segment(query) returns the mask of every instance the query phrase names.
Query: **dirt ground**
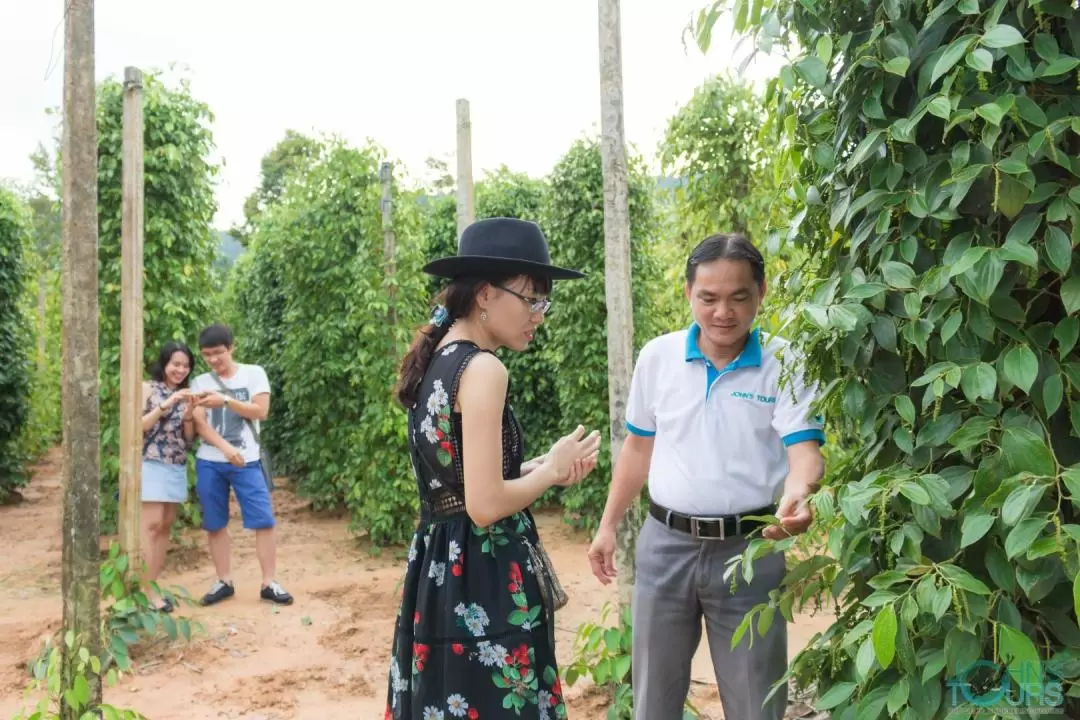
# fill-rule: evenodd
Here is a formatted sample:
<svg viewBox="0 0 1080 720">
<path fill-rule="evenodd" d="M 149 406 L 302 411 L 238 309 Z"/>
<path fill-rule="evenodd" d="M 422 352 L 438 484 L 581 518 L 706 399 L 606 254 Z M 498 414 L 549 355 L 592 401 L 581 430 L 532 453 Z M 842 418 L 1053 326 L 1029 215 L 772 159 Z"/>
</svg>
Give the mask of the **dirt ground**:
<svg viewBox="0 0 1080 720">
<path fill-rule="evenodd" d="M 188 642 L 165 643 L 144 652 L 135 670 L 106 692 L 107 702 L 136 709 L 152 720 L 271 720 L 382 719 L 384 710 L 389 650 L 405 556 L 402 548 L 373 554 L 365 543 L 348 535 L 346 518 L 312 513 L 293 495 L 284 489 L 275 496 L 279 514 L 279 578 L 297 599 L 292 607 L 277 608 L 258 600 L 259 576 L 252 535 L 241 529 L 235 505 L 233 525 L 235 598 L 212 608 L 184 606 L 178 612 L 201 624 L 203 631 Z M 61 492 L 60 470 L 54 454 L 38 468 L 21 504 L 0 509 L 0 649 L 0 718 L 7 719 L 31 703 L 22 698 L 27 683 L 26 662 L 40 650 L 43 638 L 60 628 Z M 614 599 L 614 591 L 601 587 L 591 575 L 586 557 L 588 538 L 560 524 L 555 514 L 541 514 L 538 519 L 545 543 L 572 601 L 559 615 L 557 641 L 561 664 L 570 663 L 575 628 L 583 621 L 597 619 L 604 602 Z M 162 582 L 184 588 L 194 597 L 202 596 L 214 577 L 200 532 L 189 532 L 180 546 L 171 547 Z M 704 639 L 694 662 L 693 703 L 710 719 L 723 718 Z M 566 690 L 570 717 L 589 720 L 604 718 L 605 695 L 581 681 Z M 797 618 L 788 628 L 792 655 L 830 622 L 822 614 Z"/>
</svg>

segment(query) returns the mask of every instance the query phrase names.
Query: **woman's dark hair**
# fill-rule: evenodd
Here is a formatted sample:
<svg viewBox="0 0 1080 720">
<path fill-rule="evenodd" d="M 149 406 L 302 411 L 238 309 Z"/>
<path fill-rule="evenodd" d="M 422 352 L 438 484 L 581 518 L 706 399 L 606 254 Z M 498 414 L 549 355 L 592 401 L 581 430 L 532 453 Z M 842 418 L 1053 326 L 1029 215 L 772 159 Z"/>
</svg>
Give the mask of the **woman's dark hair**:
<svg viewBox="0 0 1080 720">
<path fill-rule="evenodd" d="M 476 294 L 485 283 L 497 286 L 504 285 L 516 275 L 499 277 L 481 277 L 475 276 L 455 278 L 435 299 L 435 304 L 446 308 L 447 317 L 439 327 L 429 322 L 419 328 L 401 363 L 398 382 L 395 392 L 398 400 L 405 408 L 411 408 L 418 399 L 419 388 L 435 350 L 456 320 L 469 315 L 475 303 Z M 548 276 L 529 276 L 535 292 L 547 295 L 551 291 L 552 279 Z"/>
<path fill-rule="evenodd" d="M 152 380 L 159 382 L 165 382 L 165 369 L 176 352 L 184 353 L 189 362 L 189 372 L 180 385 L 180 389 L 189 387 L 190 378 L 195 366 L 195 359 L 192 350 L 184 344 L 174 341 L 168 341 L 161 349 L 158 359 L 151 368 L 150 373 Z"/>
</svg>

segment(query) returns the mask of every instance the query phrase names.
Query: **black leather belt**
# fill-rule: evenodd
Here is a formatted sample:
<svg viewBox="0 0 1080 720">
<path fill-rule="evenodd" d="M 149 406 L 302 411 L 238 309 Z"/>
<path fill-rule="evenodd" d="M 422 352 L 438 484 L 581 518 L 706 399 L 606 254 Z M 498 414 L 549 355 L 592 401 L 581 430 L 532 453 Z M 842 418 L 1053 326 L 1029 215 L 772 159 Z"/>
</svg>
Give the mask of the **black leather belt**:
<svg viewBox="0 0 1080 720">
<path fill-rule="evenodd" d="M 751 516 L 766 516 L 775 514 L 777 507 L 772 505 L 734 515 L 706 518 L 689 516 L 666 509 L 650 499 L 649 508 L 650 515 L 668 527 L 687 534 L 696 539 L 723 540 L 729 537 L 735 537 L 747 534 L 755 529 L 766 526 L 764 522 L 747 518 Z"/>
</svg>

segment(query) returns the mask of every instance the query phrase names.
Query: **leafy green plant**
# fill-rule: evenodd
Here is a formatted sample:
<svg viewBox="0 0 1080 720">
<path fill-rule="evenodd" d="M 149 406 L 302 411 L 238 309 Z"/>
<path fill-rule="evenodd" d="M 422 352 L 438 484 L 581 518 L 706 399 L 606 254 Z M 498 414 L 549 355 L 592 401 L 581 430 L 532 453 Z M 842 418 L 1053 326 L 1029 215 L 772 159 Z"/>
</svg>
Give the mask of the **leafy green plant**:
<svg viewBox="0 0 1080 720">
<path fill-rule="evenodd" d="M 43 144 L 30 157 L 35 170 L 34 181 L 20 191 L 29 210 L 30 226 L 25 252 L 27 281 L 23 299 L 27 318 L 31 318 L 32 335 L 26 354 L 33 359 L 29 411 L 20 442 L 22 456 L 27 463 L 38 461 L 61 438 L 61 385 L 62 307 L 60 261 L 62 241 L 62 217 L 59 197 L 60 185 L 55 153 L 51 154 Z"/>
<path fill-rule="evenodd" d="M 25 694 L 28 699 L 32 695 L 44 693 L 32 710 L 22 709 L 11 720 L 60 720 L 62 707 L 69 708 L 82 720 L 145 720 L 144 716 L 134 710 L 117 708 L 108 704 L 91 703 L 90 688 L 87 678 L 90 674 L 101 676 L 103 669 L 103 662 L 76 639 L 74 633 L 68 631 L 63 639 L 72 660 L 70 675 L 74 680 L 71 687 L 65 690 L 62 685 L 63 649 L 47 644 L 44 653 L 32 668 L 33 679 Z M 120 677 L 115 668 L 106 671 L 106 684 L 114 686 Z"/>
<path fill-rule="evenodd" d="M 793 231 L 804 238 L 814 262 L 807 266 L 808 292 L 785 322 L 821 384 L 825 415 L 853 452 L 813 501 L 827 546 L 793 571 L 835 599 L 837 621 L 795 657 L 789 673 L 802 687 L 817 683 L 818 707 L 838 718 L 956 718 L 1007 712 L 1075 717 L 1080 710 L 1080 523 L 1080 357 L 1080 277 L 1073 250 L 1080 238 L 1080 12 L 1064 0 L 947 0 L 929 3 L 892 0 L 866 5 L 826 1 L 740 0 L 730 4 L 737 32 L 751 32 L 760 50 L 783 49 L 790 59 L 766 92 L 774 113 L 765 129 L 783 151 L 783 171 L 800 207 Z M 1016 709 L 988 700 L 977 708 L 956 690 L 972 668 L 981 668 L 974 692 L 1027 683 L 1060 690 L 1059 702 L 1029 694 Z M 699 43 L 707 46 L 713 23 L 728 3 L 714 3 L 694 23 Z M 794 594 L 787 589 L 754 613 L 761 619 L 778 609 L 790 620 Z M 757 554 L 788 546 L 760 541 L 747 550 L 741 569 Z"/>
<path fill-rule="evenodd" d="M 773 165 L 776 148 L 759 135 L 765 110 L 762 97 L 750 84 L 730 75 L 712 76 L 695 90 L 692 97 L 670 118 L 658 155 L 662 170 L 675 178 L 676 223 L 682 244 L 687 250 L 709 234 L 722 231 L 745 232 L 762 244 L 770 234 L 785 230 L 789 219 L 787 198 L 778 190 Z"/>
<path fill-rule="evenodd" d="M 174 87 L 167 86 L 157 74 L 145 74 L 143 83 L 145 172 L 144 321 L 145 365 L 149 366 L 163 343 L 173 339 L 195 346 L 200 329 L 215 318 L 212 268 L 216 254 L 216 238 L 210 227 L 216 208 L 213 193 L 213 179 L 217 169 L 208 159 L 213 146 L 209 126 L 212 116 L 207 106 L 193 97 L 187 80 L 182 80 Z M 122 82 L 109 78 L 98 89 L 98 155 L 101 375 L 101 428 L 102 524 L 104 529 L 115 527 L 118 460 L 122 173 Z"/>
<path fill-rule="evenodd" d="M 793 215 L 792 198 L 781 190 L 776 161 L 779 147 L 760 132 L 766 112 L 762 95 L 750 84 L 730 75 L 716 75 L 705 81 L 670 119 L 657 156 L 664 172 L 676 180 L 671 206 L 665 219 L 670 230 L 665 245 L 664 282 L 679 298 L 678 308 L 682 316 L 686 314 L 682 294 L 686 256 L 697 243 L 716 232 L 746 232 L 765 255 L 768 290 L 760 315 L 760 324 L 769 331 L 778 326 L 780 316 L 800 290 L 799 277 L 795 272 L 806 252 L 788 242 L 787 230 Z"/>
<path fill-rule="evenodd" d="M 608 400 L 605 277 L 603 215 L 603 183 L 600 148 L 595 138 L 576 141 L 551 173 L 544 202 L 543 226 L 550 240 L 552 260 L 557 264 L 583 270 L 588 277 L 556 286 L 548 316 L 547 338 L 543 350 L 552 368 L 573 368 L 572 372 L 555 372 L 554 382 L 562 425 L 557 431 L 563 435 L 579 423 L 606 432 L 611 425 Z M 652 206 L 652 182 L 646 174 L 640 158 L 632 156 L 630 170 L 630 215 L 633 311 L 636 350 L 659 331 L 653 310 L 660 272 L 654 256 L 656 221 Z M 560 492 L 565 518 L 573 524 L 594 528 L 603 512 L 611 471 L 611 456 L 602 452 L 595 471 L 584 482 Z"/>
<path fill-rule="evenodd" d="M 190 642 L 194 630 L 201 629 L 186 618 L 162 613 L 152 606 L 137 572 L 130 566 L 129 557 L 121 553 L 118 543 L 112 542 L 110 546 L 108 557 L 101 565 L 100 580 L 103 601 L 108 607 L 102 622 L 102 638 L 105 645 L 104 666 L 107 670 L 114 663 L 122 672 L 131 669 L 131 650 L 141 644 L 166 636 L 171 642 L 181 637 Z M 155 582 L 150 587 L 157 595 L 169 598 L 178 607 L 181 600 L 191 604 L 190 597 L 181 589 L 181 597 L 171 592 L 164 592 Z"/>
<path fill-rule="evenodd" d="M 327 139 L 304 173 L 290 175 L 280 199 L 266 207 L 257 219 L 247 254 L 238 266 L 231 294 L 245 297 L 243 326 L 252 362 L 265 362 L 276 393 L 270 423 L 274 448 L 298 481 L 298 490 L 318 507 L 349 506 L 356 528 L 366 530 L 374 543 L 401 541 L 414 527 L 417 504 L 406 444 L 404 414 L 391 396 L 397 365 L 414 327 L 427 317 L 424 284 L 419 268 L 422 254 L 419 210 L 414 197 L 395 188 L 393 221 L 396 238 L 396 278 L 388 280 L 385 270 L 378 170 L 382 153 L 377 147 L 352 148 L 335 139 Z"/>
<path fill-rule="evenodd" d="M 621 613 L 616 603 L 608 602 L 602 608 L 598 622 L 586 622 L 579 626 L 575 635 L 573 660 L 562 672 L 567 686 L 574 686 L 582 677 L 589 677 L 596 687 L 605 689 L 610 693 L 611 701 L 606 716 L 608 720 L 633 720 L 633 692 L 631 684 L 632 666 L 632 618 L 630 605 L 623 606 Z M 700 713 L 688 699 L 684 707 L 683 720 L 692 720 L 700 717 Z M 612 625 L 609 620 L 612 614 L 616 614 L 616 622 Z"/>
<path fill-rule="evenodd" d="M 575 634 L 573 660 L 562 672 L 567 686 L 574 686 L 581 677 L 589 677 L 596 687 L 609 689 L 612 701 L 606 717 L 610 720 L 633 720 L 633 700 L 630 682 L 632 642 L 632 625 L 630 607 L 626 605 L 620 614 L 616 604 L 608 602 L 604 605 L 598 622 L 586 622 L 580 625 Z M 608 625 L 612 613 L 616 614 L 617 623 L 613 626 Z"/>
<path fill-rule="evenodd" d="M 29 220 L 26 207 L 10 192 L 0 187 L 0 355 L 4 360 L 0 365 L 0 504 L 4 503 L 15 489 L 25 484 L 27 479 L 23 466 L 23 456 L 20 445 L 29 412 L 28 401 L 31 388 L 31 374 L 29 370 L 28 346 L 31 338 L 24 307 L 24 290 L 26 282 L 26 266 L 24 255 L 29 248 Z"/>
</svg>

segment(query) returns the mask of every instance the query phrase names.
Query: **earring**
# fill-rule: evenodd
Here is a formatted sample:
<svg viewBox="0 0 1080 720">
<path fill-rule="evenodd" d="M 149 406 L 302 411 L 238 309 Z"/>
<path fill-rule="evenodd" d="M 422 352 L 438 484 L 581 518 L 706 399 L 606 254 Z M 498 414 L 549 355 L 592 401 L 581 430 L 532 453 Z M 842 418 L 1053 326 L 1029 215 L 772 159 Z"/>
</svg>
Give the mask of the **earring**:
<svg viewBox="0 0 1080 720">
<path fill-rule="evenodd" d="M 480 318 L 482 322 L 487 320 L 488 318 L 486 311 L 482 311 L 480 315 Z"/>
</svg>

